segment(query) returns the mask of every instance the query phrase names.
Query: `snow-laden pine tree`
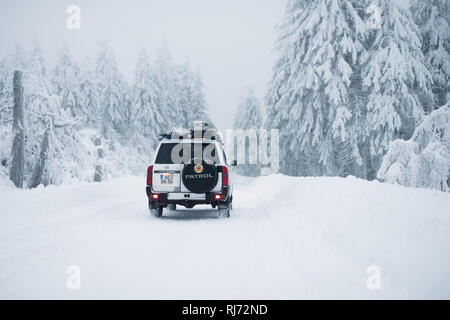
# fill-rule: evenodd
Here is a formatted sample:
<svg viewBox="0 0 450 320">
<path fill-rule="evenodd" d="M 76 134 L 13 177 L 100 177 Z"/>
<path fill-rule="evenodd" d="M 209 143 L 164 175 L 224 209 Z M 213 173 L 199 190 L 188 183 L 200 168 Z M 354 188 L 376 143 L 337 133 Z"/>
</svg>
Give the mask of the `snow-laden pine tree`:
<svg viewBox="0 0 450 320">
<path fill-rule="evenodd" d="M 80 107 L 80 111 L 82 115 L 82 120 L 84 121 L 84 125 L 90 128 L 101 128 L 101 109 L 100 109 L 98 93 L 95 86 L 95 81 L 91 67 L 90 59 L 85 57 L 84 62 L 80 68 L 81 74 L 79 86 L 79 95 L 78 102 Z"/>
<path fill-rule="evenodd" d="M 204 85 L 202 76 L 200 70 L 192 71 L 193 85 L 193 96 L 192 105 L 193 115 L 190 120 L 190 126 L 193 126 L 193 122 L 197 120 L 201 120 L 207 122 L 211 128 L 215 126 L 211 119 L 209 115 L 209 110 L 206 101 L 204 90 Z"/>
<path fill-rule="evenodd" d="M 13 78 L 15 70 L 22 71 L 22 78 L 24 77 L 23 71 L 26 70 L 26 53 L 17 43 L 13 51 L 13 52 L 0 62 L 0 142 L 0 163 L 5 171 L 5 172 L 9 171 L 9 168 L 13 138 L 13 111 L 14 101 L 13 90 L 14 92 L 13 83 L 14 83 Z"/>
<path fill-rule="evenodd" d="M 183 127 L 189 128 L 193 127 L 195 121 L 202 121 L 207 123 L 211 126 L 213 126 L 212 122 L 209 117 L 205 97 L 203 90 L 203 82 L 199 71 L 193 71 L 187 61 L 183 65 L 177 66 L 178 72 L 178 81 L 177 85 L 178 89 L 178 97 L 179 99 L 178 104 L 182 113 Z"/>
<path fill-rule="evenodd" d="M 25 117 L 26 138 L 25 149 L 25 172 L 29 174 L 26 178 L 29 182 L 29 187 L 35 187 L 39 185 L 59 184 L 70 179 L 81 176 L 82 171 L 85 170 L 85 161 L 86 153 L 74 126 L 75 122 L 69 109 L 65 110 L 50 80 L 42 53 L 38 44 L 35 39 L 30 55 L 24 83 L 24 88 L 27 105 L 27 111 Z"/>
<path fill-rule="evenodd" d="M 152 80 L 152 69 L 145 49 L 142 49 L 139 55 L 137 65 L 136 65 L 133 89 L 133 102 L 131 116 L 131 122 L 136 134 L 139 134 L 149 140 L 152 148 L 156 148 L 158 141 L 158 137 L 164 130 L 162 117 L 160 113 L 159 104 L 161 100 L 158 88 Z"/>
<path fill-rule="evenodd" d="M 14 100 L 13 93 L 13 79 L 14 71 L 17 70 L 22 71 L 26 69 L 26 54 L 22 47 L 16 44 L 13 53 L 7 57 L 0 61 L 0 125 L 12 125 L 13 101 Z"/>
<path fill-rule="evenodd" d="M 5 126 L 11 123 L 12 119 L 13 102 L 12 96 L 13 98 L 11 87 L 12 89 L 12 84 L 8 82 L 12 81 L 11 80 L 10 72 L 11 74 L 10 67 L 6 58 L 0 61 L 0 126 Z"/>
<path fill-rule="evenodd" d="M 72 59 L 69 51 L 65 45 L 63 48 L 59 50 L 57 63 L 52 75 L 52 84 L 60 99 L 61 106 L 64 110 L 68 110 L 70 114 L 78 124 L 82 127 L 92 126 L 96 124 L 96 117 L 98 116 L 97 101 L 90 73 L 86 64 L 84 70 Z"/>
<path fill-rule="evenodd" d="M 118 69 L 113 51 L 106 43 L 101 43 L 99 51 L 96 58 L 95 69 L 95 84 L 97 91 L 99 105 L 101 109 L 101 120 L 103 133 L 106 134 L 111 128 L 120 134 L 124 134 L 128 128 L 127 120 L 129 115 L 128 104 L 126 99 L 128 88 L 127 84 Z"/>
<path fill-rule="evenodd" d="M 362 78 L 363 90 L 367 96 L 366 134 L 370 157 L 370 165 L 373 169 L 372 172 L 378 170 L 382 157 L 387 150 L 390 141 L 398 138 L 407 139 L 411 137 L 418 122 L 424 116 L 426 107 L 432 99 L 432 76 L 428 69 L 421 51 L 421 42 L 417 35 L 417 29 L 408 10 L 399 7 L 393 4 L 391 0 L 375 0 L 373 3 L 379 11 L 381 16 L 379 27 L 371 30 L 367 38 L 367 50 L 362 59 Z"/>
<path fill-rule="evenodd" d="M 253 88 L 247 86 L 245 94 L 241 96 L 239 104 L 235 115 L 233 128 L 238 131 L 235 131 L 250 136 L 245 138 L 245 163 L 239 163 L 239 165 L 236 169 L 237 173 L 247 176 L 259 176 L 260 174 L 261 167 L 259 163 L 250 164 L 248 160 L 252 157 L 255 159 L 259 159 L 257 154 L 258 150 L 256 143 L 258 143 L 258 130 L 262 128 L 263 122 L 263 118 L 260 104 L 255 95 Z M 237 153 L 239 150 L 239 145 L 236 149 Z M 250 142 L 252 142 L 254 146 L 250 146 Z M 252 139 L 257 141 L 250 141 Z M 248 131 L 250 128 L 251 132 Z M 256 148 L 252 147 L 256 146 Z"/>
<path fill-rule="evenodd" d="M 365 30 L 365 25 L 349 0 L 321 0 L 317 1 L 291 0 L 288 4 L 284 19 L 279 28 L 278 39 L 276 46 L 279 56 L 275 65 L 267 97 L 267 127 L 280 129 L 280 169 L 282 173 L 293 175 L 345 175 L 351 173 L 341 168 L 348 167 L 362 167 L 362 161 L 358 148 L 359 135 L 354 126 L 359 126 L 357 115 L 360 106 L 352 101 L 351 91 L 353 68 L 363 50 L 362 40 Z"/>
<path fill-rule="evenodd" d="M 434 80 L 433 91 L 436 97 L 435 101 L 438 106 L 444 105 L 447 101 L 447 95 L 450 90 L 450 1 L 446 0 L 412 0 L 410 9 L 415 22 L 418 26 L 422 43 L 422 51 L 428 64 L 430 65 Z"/>
<path fill-rule="evenodd" d="M 182 126 L 188 128 L 193 125 L 191 123 L 192 111 L 193 89 L 192 73 L 191 68 L 188 62 L 184 62 L 186 63 L 177 66 L 178 74 L 177 83 L 178 99 L 178 103 L 182 112 L 183 124 Z"/>
<path fill-rule="evenodd" d="M 174 127 L 182 127 L 184 123 L 181 108 L 179 104 L 180 100 L 177 83 L 177 69 L 174 64 L 166 44 L 164 43 L 158 50 L 156 60 L 154 64 L 153 71 L 151 74 L 151 80 L 157 89 L 158 95 L 158 111 L 161 116 L 162 122 L 160 124 L 161 128 L 164 128 L 164 132 L 169 131 Z"/>
<path fill-rule="evenodd" d="M 41 141 L 47 126 L 59 112 L 60 106 L 59 97 L 53 93 L 52 86 L 47 73 L 47 69 L 45 63 L 38 41 L 34 38 L 27 65 L 27 71 L 25 72 L 24 83 L 25 99 L 27 108 L 27 112 L 25 117 L 26 137 L 25 152 L 26 156 L 25 167 L 25 171 L 28 175 L 27 179 L 28 181 L 30 173 L 34 171 L 36 160 L 40 152 Z"/>
<path fill-rule="evenodd" d="M 425 116 L 415 131 L 411 139 L 407 140 L 398 139 L 391 142 L 387 153 L 384 157 L 381 167 L 378 173 L 378 178 L 389 183 L 395 183 L 410 187 L 416 187 L 431 188 L 448 192 L 450 184 L 450 106 L 448 102 L 447 104 Z"/>
</svg>

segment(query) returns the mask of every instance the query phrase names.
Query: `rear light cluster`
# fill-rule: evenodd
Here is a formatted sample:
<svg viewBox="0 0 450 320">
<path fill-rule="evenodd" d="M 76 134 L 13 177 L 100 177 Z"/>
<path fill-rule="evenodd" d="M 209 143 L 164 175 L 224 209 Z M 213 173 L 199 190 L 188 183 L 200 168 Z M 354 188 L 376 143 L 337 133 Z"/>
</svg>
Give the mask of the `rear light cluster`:
<svg viewBox="0 0 450 320">
<path fill-rule="evenodd" d="M 154 166 L 149 166 L 147 170 L 147 186 L 152 186 L 153 167 Z M 149 198 L 150 198 L 154 200 L 158 200 L 159 198 L 159 194 L 148 194 Z"/>
<path fill-rule="evenodd" d="M 222 187 L 227 187 L 229 184 L 229 175 L 228 168 L 225 166 L 221 166 L 222 178 Z M 225 195 L 221 194 L 216 194 L 213 196 L 214 200 L 221 200 L 225 199 Z"/>
<path fill-rule="evenodd" d="M 147 172 L 147 186 L 151 186 L 152 184 L 153 167 L 154 166 L 149 166 Z"/>
<path fill-rule="evenodd" d="M 222 186 L 228 186 L 229 182 L 228 169 L 226 166 L 222 166 Z"/>
</svg>

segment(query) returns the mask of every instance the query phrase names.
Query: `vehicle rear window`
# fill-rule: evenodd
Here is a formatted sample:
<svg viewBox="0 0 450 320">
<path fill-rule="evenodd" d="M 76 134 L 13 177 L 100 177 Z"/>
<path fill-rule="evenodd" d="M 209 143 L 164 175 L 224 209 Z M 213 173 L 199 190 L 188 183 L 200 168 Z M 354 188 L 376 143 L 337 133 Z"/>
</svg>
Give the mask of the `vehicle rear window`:
<svg viewBox="0 0 450 320">
<path fill-rule="evenodd" d="M 162 143 L 159 149 L 155 162 L 157 164 L 174 164 L 171 156 L 173 150 L 177 143 Z M 214 164 L 218 164 L 219 162 L 215 146 L 214 144 L 206 143 L 202 143 L 202 157 L 201 162 L 205 162 L 205 158 L 210 158 Z M 189 156 L 191 160 L 194 158 L 194 143 L 190 143 L 190 149 L 191 151 Z M 205 150 L 208 146 L 212 146 L 213 150 L 209 153 L 210 147 L 206 153 Z M 196 159 L 193 161 L 188 161 L 189 164 L 194 162 L 196 163 L 200 162 Z M 183 158 L 183 149 L 181 149 L 179 156 Z M 211 152 L 211 157 L 208 156 Z"/>
</svg>

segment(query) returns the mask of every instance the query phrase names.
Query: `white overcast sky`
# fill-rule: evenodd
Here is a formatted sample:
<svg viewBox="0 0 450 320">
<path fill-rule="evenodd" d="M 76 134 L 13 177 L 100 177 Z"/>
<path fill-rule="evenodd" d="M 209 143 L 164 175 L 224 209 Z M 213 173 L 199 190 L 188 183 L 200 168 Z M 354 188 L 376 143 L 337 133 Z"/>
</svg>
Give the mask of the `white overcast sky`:
<svg viewBox="0 0 450 320">
<path fill-rule="evenodd" d="M 10 53 L 16 42 L 25 48 L 29 48 L 33 38 L 38 38 L 49 67 L 53 66 L 55 59 L 55 51 L 65 43 L 77 61 L 82 62 L 85 56 L 90 56 L 93 62 L 97 49 L 97 41 L 108 41 L 115 52 L 119 68 L 131 84 L 138 52 L 144 45 L 152 57 L 162 42 L 166 41 L 175 61 L 182 63 L 188 58 L 192 66 L 199 68 L 204 78 L 206 98 L 213 121 L 222 129 L 231 127 L 239 98 L 247 85 L 253 86 L 262 102 L 274 61 L 273 46 L 275 38 L 274 26 L 279 22 L 283 15 L 287 0 L 96 0 L 41 0 L 37 1 L 23 0 L 0 0 L 0 60 Z M 71 3 L 81 7 L 81 30 L 67 30 L 66 25 L 67 16 L 66 9 Z M 399 4 L 406 5 L 409 0 L 396 0 Z"/>
</svg>

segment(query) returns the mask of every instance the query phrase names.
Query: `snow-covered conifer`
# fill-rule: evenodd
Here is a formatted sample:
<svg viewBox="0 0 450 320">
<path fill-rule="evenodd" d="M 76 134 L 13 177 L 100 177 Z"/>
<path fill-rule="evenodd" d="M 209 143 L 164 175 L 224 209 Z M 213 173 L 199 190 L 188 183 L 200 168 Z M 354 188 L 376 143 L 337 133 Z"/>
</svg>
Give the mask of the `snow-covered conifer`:
<svg viewBox="0 0 450 320">
<path fill-rule="evenodd" d="M 205 97 L 203 90 L 203 82 L 199 71 L 193 71 L 187 61 L 184 65 L 178 66 L 179 73 L 178 84 L 178 96 L 179 100 L 178 104 L 182 113 L 183 126 L 187 128 L 193 127 L 195 121 L 202 121 L 206 122 L 211 126 L 213 126 L 212 122 L 209 117 Z"/>
<path fill-rule="evenodd" d="M 260 104 L 255 95 L 253 88 L 247 86 L 246 92 L 241 98 L 235 115 L 234 124 L 234 130 L 243 130 L 247 133 L 247 129 L 252 129 L 257 140 L 252 143 L 258 142 L 258 130 L 262 128 L 263 120 Z M 245 139 L 245 157 L 246 163 L 240 163 L 236 170 L 240 174 L 248 176 L 259 176 L 261 167 L 259 163 L 253 164 L 249 164 L 250 152 L 254 152 L 258 150 L 257 148 L 250 148 L 250 142 L 251 136 Z M 257 155 L 251 155 L 256 159 L 257 159 Z M 235 150 L 235 151 L 239 151 L 239 147 Z"/>
<path fill-rule="evenodd" d="M 79 96 L 78 103 L 79 101 L 80 112 L 84 121 L 84 125 L 90 128 L 101 128 L 101 111 L 100 109 L 98 93 L 96 89 L 95 82 L 89 58 L 86 58 L 80 69 L 81 73 L 79 88 Z"/>
<path fill-rule="evenodd" d="M 435 93 L 437 106 L 444 105 L 447 101 L 447 94 L 450 90 L 450 1 L 446 0 L 413 0 L 410 8 L 415 22 L 418 26 L 422 43 L 422 51 L 428 64 L 430 65 L 434 80 L 433 91 Z"/>
<path fill-rule="evenodd" d="M 445 191 L 449 191 L 450 177 L 450 104 L 448 104 L 432 112 L 424 118 L 416 129 L 412 138 L 407 141 L 400 139 L 391 142 L 387 153 L 384 157 L 381 167 L 378 173 L 378 178 L 389 183 L 395 183 L 411 187 L 418 187 L 431 188 Z"/>
<path fill-rule="evenodd" d="M 156 60 L 151 74 L 152 80 L 158 91 L 158 110 L 162 120 L 161 126 L 166 131 L 167 131 L 174 127 L 181 127 L 184 123 L 181 110 L 179 103 L 180 99 L 178 95 L 177 76 L 176 68 L 172 60 L 171 55 L 165 43 L 158 49 Z"/>
<path fill-rule="evenodd" d="M 151 140 L 151 147 L 156 148 L 158 141 L 158 137 L 164 129 L 162 126 L 163 120 L 160 113 L 159 106 L 160 99 L 158 89 L 156 85 L 152 80 L 152 69 L 145 49 L 142 49 L 139 55 L 135 71 L 135 75 L 133 89 L 133 101 L 131 119 L 136 132 Z"/>
<path fill-rule="evenodd" d="M 65 46 L 57 53 L 59 54 L 57 63 L 52 75 L 52 83 L 53 87 L 60 99 L 61 106 L 64 110 L 68 110 L 70 114 L 79 124 L 82 127 L 93 125 L 96 123 L 95 119 L 98 115 L 96 96 L 93 88 L 91 76 L 88 70 L 88 66 L 82 69 L 71 57 L 69 50 Z"/>
<path fill-rule="evenodd" d="M 408 10 L 399 7 L 390 0 L 377 0 L 373 3 L 380 10 L 381 18 L 379 29 L 372 29 L 368 38 L 367 50 L 362 59 L 362 69 L 363 89 L 367 96 L 366 135 L 370 153 L 371 165 L 375 170 L 379 167 L 381 159 L 388 147 L 389 142 L 397 138 L 407 139 L 411 137 L 418 122 L 425 115 L 424 105 L 428 105 L 432 97 L 431 87 L 432 83 L 432 77 L 425 63 L 421 48 L 420 40 L 417 36 L 417 29 Z"/>
<path fill-rule="evenodd" d="M 334 175 L 340 173 L 338 158 L 343 146 L 348 150 L 351 158 L 344 161 L 360 166 L 362 163 L 358 148 L 358 136 L 353 128 L 356 124 L 356 112 L 357 104 L 351 103 L 350 91 L 353 68 L 363 50 L 361 41 L 365 30 L 365 25 L 349 0 L 321 0 L 317 1 L 291 0 L 288 4 L 283 22 L 280 26 L 276 48 L 279 54 L 274 69 L 267 97 L 268 108 L 267 112 L 268 128 L 280 128 L 280 168 L 283 173 L 295 175 Z"/>
<path fill-rule="evenodd" d="M 128 124 L 127 121 L 127 116 L 129 112 L 127 109 L 126 96 L 128 88 L 126 83 L 122 75 L 118 70 L 115 58 L 111 48 L 105 43 L 100 43 L 100 49 L 97 55 L 95 67 L 95 85 L 97 89 L 98 97 L 98 102 L 101 108 L 102 122 L 102 129 L 105 134 L 111 129 L 113 129 L 120 134 L 125 133 Z"/>
</svg>

